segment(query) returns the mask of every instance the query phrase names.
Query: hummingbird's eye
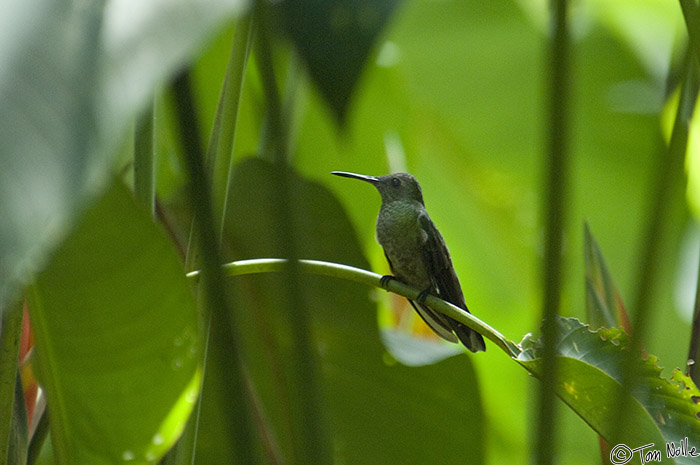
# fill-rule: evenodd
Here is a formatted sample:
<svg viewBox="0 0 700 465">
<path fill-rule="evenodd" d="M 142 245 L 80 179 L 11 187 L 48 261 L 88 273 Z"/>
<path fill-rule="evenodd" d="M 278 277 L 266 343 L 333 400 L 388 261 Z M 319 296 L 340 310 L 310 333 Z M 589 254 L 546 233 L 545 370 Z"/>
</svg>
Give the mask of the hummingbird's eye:
<svg viewBox="0 0 700 465">
<path fill-rule="evenodd" d="M 399 187 L 401 183 L 400 179 L 397 177 L 393 178 L 392 179 L 392 186 L 395 187 Z"/>
</svg>

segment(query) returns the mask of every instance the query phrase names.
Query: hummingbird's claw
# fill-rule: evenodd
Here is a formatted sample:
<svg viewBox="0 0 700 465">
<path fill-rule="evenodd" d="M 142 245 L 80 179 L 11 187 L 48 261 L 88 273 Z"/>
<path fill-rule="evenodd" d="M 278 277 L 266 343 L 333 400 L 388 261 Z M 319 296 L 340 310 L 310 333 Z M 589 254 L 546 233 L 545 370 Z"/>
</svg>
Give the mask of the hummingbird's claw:
<svg viewBox="0 0 700 465">
<path fill-rule="evenodd" d="M 396 279 L 394 276 L 390 275 L 385 275 L 380 278 L 380 285 L 385 288 L 386 288 L 389 281 L 396 280 Z"/>
<path fill-rule="evenodd" d="M 429 286 L 428 288 L 420 292 L 417 297 L 416 301 L 421 304 L 424 304 L 427 297 L 430 293 L 431 288 Z"/>
</svg>

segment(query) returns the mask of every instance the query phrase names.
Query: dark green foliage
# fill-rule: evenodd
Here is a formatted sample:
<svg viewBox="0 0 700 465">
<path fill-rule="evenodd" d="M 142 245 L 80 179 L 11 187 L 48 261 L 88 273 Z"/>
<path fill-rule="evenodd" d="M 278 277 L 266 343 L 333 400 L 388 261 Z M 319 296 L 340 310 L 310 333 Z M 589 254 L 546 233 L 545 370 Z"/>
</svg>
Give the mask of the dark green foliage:
<svg viewBox="0 0 700 465">
<path fill-rule="evenodd" d="M 353 94 L 377 39 L 381 34 L 400 0 L 291 0 L 278 3 L 277 20 L 293 42 L 304 61 L 311 76 L 339 121 L 344 122 Z"/>
</svg>

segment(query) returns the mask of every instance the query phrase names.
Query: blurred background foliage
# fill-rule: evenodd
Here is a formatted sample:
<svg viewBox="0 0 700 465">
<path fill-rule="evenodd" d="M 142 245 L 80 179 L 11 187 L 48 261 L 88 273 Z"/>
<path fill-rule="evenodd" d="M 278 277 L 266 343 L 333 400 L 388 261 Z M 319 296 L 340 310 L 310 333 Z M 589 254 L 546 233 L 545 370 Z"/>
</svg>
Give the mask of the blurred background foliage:
<svg viewBox="0 0 700 465">
<path fill-rule="evenodd" d="M 350 104 L 345 126 L 339 130 L 332 111 L 282 43 L 278 43 L 282 85 L 293 131 L 290 144 L 291 163 L 301 174 L 334 190 L 347 209 L 374 271 L 389 272 L 380 248 L 374 240 L 374 223 L 380 200 L 374 190 L 328 177 L 329 171 L 339 169 L 379 175 L 395 171 L 409 171 L 420 180 L 430 214 L 446 238 L 469 305 L 478 316 L 515 340 L 529 332 L 537 332 L 541 298 L 540 271 L 542 227 L 540 221 L 544 151 L 547 17 L 547 2 L 410 0 L 401 4 L 379 37 Z M 585 319 L 583 225 L 588 220 L 626 302 L 635 296 L 634 283 L 656 160 L 664 154 L 660 119 L 666 100 L 679 78 L 673 73 L 683 49 L 685 27 L 676 1 L 579 1 L 571 4 L 572 74 L 571 189 L 566 200 L 565 267 L 562 314 Z M 658 283 L 654 283 L 651 329 L 646 345 L 665 368 L 684 367 L 695 287 L 697 230 L 682 197 L 669 204 Z M 531 399 L 536 383 L 496 350 L 470 358 L 480 383 L 485 415 L 487 463 L 510 463 L 527 452 L 534 415 Z M 228 30 L 215 39 L 199 58 L 195 71 L 199 107 L 205 127 L 212 122 L 233 31 Z M 235 151 L 238 157 L 254 156 L 259 147 L 263 97 L 255 65 L 250 65 L 244 90 Z M 561 463 L 595 463 L 600 455 L 595 434 L 567 408 L 562 408 Z M 161 158 L 161 179 L 177 175 L 177 158 Z M 159 180 L 159 190 L 167 202 L 177 190 Z M 382 324 L 396 323 L 396 319 L 383 312 Z"/>
<path fill-rule="evenodd" d="M 297 58 L 280 51 L 285 76 L 281 78 L 293 129 L 290 152 L 293 166 L 306 177 L 323 184 L 336 193 L 348 211 L 374 271 L 388 272 L 381 250 L 374 240 L 374 223 L 380 200 L 374 190 L 328 177 L 328 172 L 337 169 L 378 175 L 407 170 L 420 180 L 429 212 L 447 240 L 470 310 L 514 340 L 539 329 L 541 290 L 542 227 L 540 222 L 545 132 L 547 2 L 413 0 L 402 3 L 380 36 L 351 102 L 345 126 L 339 131 L 331 111 L 305 74 L 299 72 Z M 665 156 L 660 120 L 666 99 L 679 79 L 674 73 L 685 43 L 682 17 L 676 1 L 579 1 L 571 4 L 572 74 L 571 189 L 566 200 L 565 267 L 562 314 L 585 319 L 583 225 L 588 220 L 626 303 L 633 299 L 642 238 L 658 156 Z M 654 287 L 649 339 L 644 343 L 666 369 L 685 366 L 697 264 L 697 227 L 679 195 L 668 207 L 659 273 Z M 479 380 L 486 419 L 487 463 L 510 463 L 527 453 L 534 414 L 531 399 L 536 383 L 496 350 L 470 358 Z M 211 123 L 229 48 L 231 30 L 217 38 L 200 58 L 195 69 L 200 112 L 205 123 Z M 561 463 L 595 463 L 600 457 L 595 434 L 567 408 L 561 408 Z M 243 95 L 240 128 L 235 147 L 238 156 L 254 155 L 259 146 L 262 95 L 255 66 L 251 66 Z M 177 160 L 164 158 L 160 169 L 177 169 Z M 384 312 L 383 324 L 396 322 Z"/>
<path fill-rule="evenodd" d="M 385 273 L 389 270 L 373 233 L 380 198 L 373 189 L 329 176 L 332 169 L 379 175 L 397 171 L 410 171 L 422 184 L 427 209 L 448 243 L 470 310 L 513 341 L 538 331 L 541 314 L 542 206 L 547 129 L 547 1 L 406 0 L 380 3 L 385 26 L 354 44 L 340 40 L 337 47 L 372 47 L 351 99 L 333 99 L 311 81 L 320 75 L 299 56 L 285 34 L 271 37 L 288 138 L 289 163 L 295 170 L 287 206 L 295 219 L 299 257 L 337 261 Z M 466 463 L 522 463 L 531 451 L 538 383 L 498 351 L 452 357 L 456 347 L 437 342 L 424 329 L 402 299 L 325 278 L 310 278 L 304 294 L 319 347 L 321 396 L 325 405 L 323 424 L 330 426 L 339 463 Z M 676 74 L 684 53 L 686 33 L 679 4 L 671 0 L 578 0 L 570 6 L 572 80 L 569 190 L 566 201 L 562 314 L 585 320 L 584 221 L 588 223 L 629 311 L 637 293 L 636 283 L 656 171 L 669 133 L 662 123 L 675 113 L 669 99 L 681 77 Z M 128 20 L 107 22 L 113 61 L 104 68 L 145 79 L 125 84 L 130 99 L 118 100 L 119 74 L 101 89 L 108 97 L 96 124 L 104 151 L 118 153 L 107 170 L 131 183 L 133 151 L 128 128 L 136 103 L 145 105 L 156 82 L 155 118 L 158 208 L 181 253 L 186 249 L 191 219 L 171 93 L 165 84 L 178 65 L 190 59 L 202 141 L 209 139 L 234 35 L 232 20 L 246 10 L 243 2 L 200 1 L 198 7 L 214 6 L 205 14 L 192 14 L 177 25 L 197 35 L 188 39 L 159 12 L 160 2 L 140 17 L 153 21 L 144 41 L 164 56 L 156 71 L 144 72 L 150 62 L 137 53 L 140 34 L 123 33 L 135 42 L 120 42 L 119 28 L 129 31 Z M 688 154 L 689 190 L 675 189 L 664 219 L 661 259 L 651 294 L 651 319 L 645 347 L 667 369 L 685 366 L 695 290 L 700 236 L 695 220 L 699 203 L 695 127 Z M 267 189 L 273 167 L 265 157 L 269 115 L 260 74 L 260 56 L 254 47 L 245 76 L 233 155 L 237 162 L 224 246 L 227 260 L 275 256 L 274 195 Z M 257 452 L 294 450 L 296 426 L 283 397 L 298 395 L 284 388 L 294 368 L 284 363 L 293 360 L 276 277 L 258 276 L 232 280 L 237 316 L 244 335 L 242 351 L 262 406 L 258 423 L 272 425 L 273 437 L 262 436 Z M 206 367 L 198 454 L 200 463 L 224 463 L 227 441 L 216 422 L 227 394 L 217 386 L 216 368 Z M 562 406 L 557 453 L 560 463 L 596 463 L 601 459 L 596 434 L 570 410 Z M 130 5 L 123 0 L 106 3 L 116 10 Z M 677 172 L 678 186 L 686 180 Z"/>
</svg>

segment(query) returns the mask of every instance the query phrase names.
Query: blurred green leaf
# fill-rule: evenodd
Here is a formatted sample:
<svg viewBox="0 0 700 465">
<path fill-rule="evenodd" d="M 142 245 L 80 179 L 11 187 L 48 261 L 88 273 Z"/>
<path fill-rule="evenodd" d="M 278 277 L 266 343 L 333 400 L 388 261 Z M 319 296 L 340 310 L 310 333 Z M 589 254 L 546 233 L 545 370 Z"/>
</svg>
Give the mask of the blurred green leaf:
<svg viewBox="0 0 700 465">
<path fill-rule="evenodd" d="M 463 463 L 467 456 L 470 463 L 484 463 L 484 419 L 477 380 L 469 356 L 462 354 L 430 366 L 410 368 L 397 364 L 382 346 L 377 326 L 376 305 L 370 301 L 367 288 L 361 285 L 321 276 L 301 275 L 304 302 L 311 317 L 312 337 L 321 362 L 322 391 L 328 428 L 333 439 L 334 455 L 338 463 L 366 464 L 389 463 Z M 283 323 L 289 319 L 278 313 L 286 307 L 280 303 L 281 274 L 233 277 L 237 303 L 235 307 L 244 334 L 245 362 L 262 433 L 261 448 L 267 457 L 281 457 L 281 463 L 290 455 L 290 439 L 294 422 L 289 399 L 305 393 L 292 391 L 287 382 L 294 367 L 286 363 L 290 358 L 290 329 Z M 293 228 L 302 232 L 299 255 L 306 258 L 326 260 L 368 268 L 352 226 L 339 203 L 324 187 L 291 174 L 291 196 L 285 202 L 296 222 Z M 228 213 L 228 244 L 235 259 L 274 257 L 279 250 L 276 242 L 279 232 L 274 230 L 275 174 L 271 165 L 256 159 L 249 159 L 236 166 L 231 209 Z M 218 435 L 216 397 L 225 395 L 216 384 L 216 379 L 207 375 L 203 393 L 203 414 L 199 438 L 198 461 L 205 463 L 225 463 L 228 439 Z"/>
<path fill-rule="evenodd" d="M 47 269 L 40 274 L 30 293 L 30 313 L 36 340 L 36 366 L 40 383 L 47 397 L 53 446 L 59 464 L 88 463 L 97 465 L 123 462 L 142 464 L 153 462 L 165 452 L 179 435 L 191 409 L 199 388 L 197 318 L 191 293 L 180 263 L 168 238 L 152 222 L 147 212 L 135 204 L 130 191 L 117 183 L 83 216 L 75 230 L 58 250 Z"/>
<path fill-rule="evenodd" d="M 16 379 L 12 417 L 12 423 L 10 435 L 9 450 L 7 457 L 8 465 L 23 465 L 27 462 L 28 430 L 26 409 L 21 380 L 18 373 Z"/>
<path fill-rule="evenodd" d="M 632 397 L 626 404 L 630 409 L 627 413 L 632 428 L 621 431 L 618 425 L 615 406 L 610 403 L 620 398 L 623 362 L 625 358 L 625 351 L 630 350 L 628 334 L 618 328 L 602 329 L 594 333 L 577 319 L 558 317 L 557 322 L 560 339 L 556 348 L 559 368 L 557 395 L 589 425 L 612 445 L 623 443 L 633 449 L 651 443 L 665 455 L 667 443 L 673 442 L 677 445 L 687 437 L 690 445 L 700 450 L 700 405 L 696 401 L 700 395 L 700 391 L 689 378 L 676 369 L 670 380 L 661 377 L 656 357 L 642 358 L 642 354 L 636 359 L 634 369 L 637 374 L 637 383 L 627 395 Z M 517 361 L 538 377 L 541 369 L 542 342 L 527 336 L 520 345 L 524 349 Z M 683 464 L 696 463 L 696 459 L 688 456 L 665 462 Z"/>
<path fill-rule="evenodd" d="M 196 0 L 187 2 L 118 0 L 87 2 L 40 0 L 8 0 L 0 18 L 0 151 L 2 158 L 0 173 L 0 277 L 0 305 L 43 266 L 49 253 L 67 235 L 78 212 L 92 201 L 105 183 L 110 170 L 110 158 L 132 122 L 133 115 L 150 99 L 156 86 L 194 55 L 212 33 L 245 7 L 245 0 Z"/>
<path fill-rule="evenodd" d="M 304 60 L 312 78 L 337 118 L 342 122 L 345 118 L 352 95 L 375 42 L 401 0 L 358 1 L 352 0 L 288 0 L 277 5 L 278 20 L 295 45 L 299 54 Z"/>
<path fill-rule="evenodd" d="M 607 27 L 619 37 L 635 54 L 650 76 L 654 77 L 659 84 L 666 80 L 675 54 L 680 50 L 687 37 L 680 8 L 678 2 L 653 0 L 589 0 L 587 7 L 579 9 L 579 25 L 588 20 L 594 20 Z M 639 104 L 654 104 L 658 106 L 661 102 L 656 100 Z"/>
<path fill-rule="evenodd" d="M 629 321 L 623 301 L 608 269 L 599 247 L 593 236 L 587 222 L 584 226 L 584 250 L 586 274 L 586 306 L 589 325 L 593 328 L 604 328 L 621 327 L 629 332 Z"/>
<path fill-rule="evenodd" d="M 22 387 L 18 368 L 21 340 L 24 303 L 20 300 L 7 310 L 0 318 L 0 458 L 7 459 L 14 464 L 16 459 L 26 454 L 26 442 L 27 422 L 22 393 Z"/>
<path fill-rule="evenodd" d="M 698 148 L 700 145 L 700 106 L 696 106 L 691 120 L 690 121 L 685 166 L 687 177 L 686 197 L 692 214 L 695 216 L 696 220 L 700 217 L 700 151 Z M 673 119 L 678 103 L 679 92 L 674 92 L 667 105 L 664 110 L 663 116 L 665 125 L 664 129 L 668 128 L 668 135 L 672 126 Z"/>
<path fill-rule="evenodd" d="M 108 0 L 106 4 L 99 71 L 100 85 L 96 106 L 99 112 L 101 130 L 105 141 L 111 146 L 117 138 L 122 136 L 131 123 L 132 116 L 146 104 L 150 104 L 154 90 L 172 74 L 196 55 L 215 32 L 219 31 L 228 21 L 241 14 L 247 9 L 250 0 L 190 0 L 186 1 L 152 0 L 145 2 L 137 0 Z"/>
<path fill-rule="evenodd" d="M 95 147 L 95 110 L 91 102 L 96 86 L 96 68 L 103 3 L 99 1 L 79 5 L 75 2 L 43 0 L 10 0 L 3 7 L 0 23 L 0 113 L 0 152 L 3 158 L 0 173 L 0 259 L 0 307 L 43 263 L 46 253 L 59 242 L 73 216 L 94 184 L 95 157 L 90 155 Z"/>
<path fill-rule="evenodd" d="M 679 51 L 679 45 L 685 41 L 686 33 L 682 14 L 677 2 L 653 0 L 589 0 L 584 3 L 575 5 L 572 9 L 571 19 L 573 32 L 577 37 L 589 33 L 592 25 L 602 26 L 609 30 L 634 53 L 649 75 L 656 79 L 660 85 L 666 78 L 675 53 Z M 533 1 L 519 0 L 515 1 L 542 31 L 546 31 L 548 24 L 548 3 L 544 1 Z M 661 102 L 657 97 L 646 102 L 637 102 L 636 107 L 640 109 L 646 106 L 655 106 L 657 111 Z"/>
</svg>

